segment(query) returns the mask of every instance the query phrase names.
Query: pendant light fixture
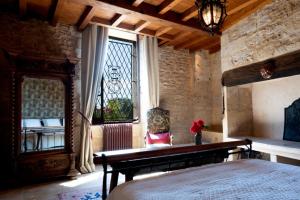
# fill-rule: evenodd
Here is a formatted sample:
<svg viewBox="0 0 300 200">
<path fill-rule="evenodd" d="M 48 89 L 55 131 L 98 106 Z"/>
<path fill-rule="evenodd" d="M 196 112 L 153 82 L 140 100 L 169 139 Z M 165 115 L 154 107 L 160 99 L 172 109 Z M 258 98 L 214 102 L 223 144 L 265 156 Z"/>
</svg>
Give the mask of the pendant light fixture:
<svg viewBox="0 0 300 200">
<path fill-rule="evenodd" d="M 226 12 L 226 8 L 225 6 L 226 0 L 195 0 L 195 5 L 197 6 L 198 10 L 198 18 L 201 26 L 203 30 L 209 32 L 213 35 L 216 33 L 219 34 L 223 23 L 227 15 Z"/>
</svg>

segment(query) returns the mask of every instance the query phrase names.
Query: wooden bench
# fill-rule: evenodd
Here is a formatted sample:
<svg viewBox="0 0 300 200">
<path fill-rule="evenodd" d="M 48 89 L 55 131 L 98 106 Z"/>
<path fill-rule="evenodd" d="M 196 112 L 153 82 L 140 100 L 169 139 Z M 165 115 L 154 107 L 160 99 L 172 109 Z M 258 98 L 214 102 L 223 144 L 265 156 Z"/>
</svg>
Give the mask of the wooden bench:
<svg viewBox="0 0 300 200">
<path fill-rule="evenodd" d="M 189 167 L 198 166 L 205 164 L 222 162 L 231 154 L 231 150 L 235 149 L 239 146 L 243 146 L 247 147 L 242 151 L 249 151 L 249 157 L 251 152 L 251 140 L 241 140 L 243 141 L 238 141 L 217 143 L 200 145 L 176 146 L 178 147 L 173 146 L 161 148 L 150 148 L 134 149 L 94 153 L 94 164 L 102 164 L 104 173 L 103 178 L 102 198 L 106 200 L 107 194 L 107 172 L 112 174 L 109 191 L 111 191 L 117 186 L 119 173 L 124 174 L 126 181 L 131 181 L 135 175 L 161 171 L 170 171 Z M 111 165 L 112 170 L 108 170 L 108 165 Z"/>
<path fill-rule="evenodd" d="M 273 162 L 277 162 L 277 156 L 280 156 L 298 160 L 300 160 L 300 142 L 296 142 L 284 140 L 272 139 L 255 137 L 251 137 L 251 136 L 247 137 L 243 136 L 245 137 L 230 137 L 225 140 L 232 141 L 234 141 L 244 139 L 246 138 L 251 140 L 252 142 L 252 149 L 256 151 L 262 152 L 270 154 L 270 160 Z"/>
</svg>

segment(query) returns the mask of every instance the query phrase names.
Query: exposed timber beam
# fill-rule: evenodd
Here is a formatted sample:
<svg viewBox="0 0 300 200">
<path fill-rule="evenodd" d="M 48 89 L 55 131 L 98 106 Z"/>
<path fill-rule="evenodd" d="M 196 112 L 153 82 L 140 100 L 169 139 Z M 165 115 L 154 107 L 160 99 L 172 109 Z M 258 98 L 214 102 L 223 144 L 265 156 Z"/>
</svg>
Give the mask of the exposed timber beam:
<svg viewBox="0 0 300 200">
<path fill-rule="evenodd" d="M 78 25 L 78 29 L 81 30 L 85 29 L 88 24 L 89 24 L 91 20 L 94 15 L 96 8 L 92 6 L 86 6 L 86 8 L 82 15 L 81 16 L 77 24 Z"/>
<path fill-rule="evenodd" d="M 26 13 L 27 9 L 27 0 L 19 0 L 19 14 L 22 18 Z"/>
<path fill-rule="evenodd" d="M 182 14 L 181 19 L 183 21 L 187 21 L 195 16 L 197 16 L 198 12 L 197 8 L 195 7 L 197 6 L 192 6 L 192 7 L 188 9 Z"/>
<path fill-rule="evenodd" d="M 148 3 L 143 2 L 140 6 L 136 7 L 127 1 L 121 0 L 113 0 L 115 1 L 107 0 L 72 0 L 72 2 L 80 4 L 87 4 L 93 6 L 98 6 L 102 9 L 113 11 L 113 12 L 125 15 L 129 15 L 136 18 L 146 20 L 144 21 L 149 21 L 152 23 L 157 23 L 163 26 L 167 26 L 184 31 L 194 31 L 199 33 L 197 34 L 208 35 L 209 33 L 202 30 L 199 23 L 195 18 L 185 22 L 181 20 L 181 14 L 173 11 L 170 11 L 163 15 L 160 15 L 157 11 L 157 6 L 152 5 Z"/>
<path fill-rule="evenodd" d="M 111 26 L 115 27 L 119 25 L 126 17 L 126 15 L 119 14 L 115 14 L 115 15 L 111 20 Z"/>
<path fill-rule="evenodd" d="M 159 7 L 159 14 L 164 14 L 170 10 L 178 4 L 184 0 L 166 0 L 162 2 Z"/>
<path fill-rule="evenodd" d="M 126 23 L 122 23 L 122 22 L 116 27 L 115 28 L 120 30 L 124 30 L 128 32 L 137 33 L 144 35 L 151 36 L 155 36 L 156 31 L 155 31 L 148 29 L 145 28 L 141 30 L 138 32 L 135 31 L 136 28 L 135 25 L 128 24 Z M 89 23 L 96 24 L 106 27 L 111 27 L 111 20 L 109 20 L 97 17 L 94 16 L 91 20 L 91 22 Z M 173 36 L 168 34 L 164 34 L 156 37 L 158 37 L 158 38 L 169 41 L 173 39 L 175 37 Z"/>
<path fill-rule="evenodd" d="M 62 0 L 57 0 L 56 5 L 54 8 L 54 13 L 52 19 L 50 23 L 52 24 L 50 25 L 56 26 L 57 23 L 62 11 L 63 5 L 64 7 L 64 2 L 66 1 Z"/>
<path fill-rule="evenodd" d="M 157 35 L 157 37 L 162 35 L 166 33 L 172 29 L 172 27 L 163 27 L 159 29 L 158 29 L 155 34 L 156 37 Z"/>
<path fill-rule="evenodd" d="M 221 48 L 220 44 L 216 44 L 218 45 L 215 45 L 209 48 L 209 53 L 212 54 L 218 52 Z"/>
<path fill-rule="evenodd" d="M 158 44 L 158 46 L 162 46 L 168 43 L 168 41 L 166 40 L 161 40 Z"/>
<path fill-rule="evenodd" d="M 136 7 L 140 5 L 144 0 L 135 0 L 132 5 Z"/>
<path fill-rule="evenodd" d="M 134 31 L 138 32 L 145 28 L 146 27 L 151 24 L 149 21 L 140 20 L 135 26 L 135 27 Z"/>
<path fill-rule="evenodd" d="M 223 72 L 222 77 L 222 85 L 228 87 L 246 84 L 273 79 L 287 77 L 296 75 L 300 75 L 300 49 L 291 53 L 286 54 L 276 57 L 255 63 L 254 63 Z M 268 79 L 264 79 L 261 75 L 260 70 L 266 66 L 270 66 L 273 68 L 273 72 L 272 77 Z"/>
<path fill-rule="evenodd" d="M 259 0 L 250 0 L 246 1 L 244 3 L 240 4 L 239 5 L 234 7 L 234 8 L 228 10 L 227 13 L 229 15 L 231 15 L 239 11 L 248 6 L 249 6 L 254 3 L 258 1 L 261 1 Z"/>
</svg>

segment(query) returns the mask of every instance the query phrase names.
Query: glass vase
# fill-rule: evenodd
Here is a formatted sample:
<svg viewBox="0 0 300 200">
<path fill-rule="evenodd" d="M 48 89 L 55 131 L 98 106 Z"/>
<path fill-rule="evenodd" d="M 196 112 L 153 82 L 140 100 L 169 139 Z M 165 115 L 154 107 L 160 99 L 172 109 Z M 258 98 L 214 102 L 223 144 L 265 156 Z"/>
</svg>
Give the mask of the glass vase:
<svg viewBox="0 0 300 200">
<path fill-rule="evenodd" d="M 201 132 L 197 132 L 195 135 L 195 145 L 201 145 L 202 143 L 202 133 Z"/>
</svg>

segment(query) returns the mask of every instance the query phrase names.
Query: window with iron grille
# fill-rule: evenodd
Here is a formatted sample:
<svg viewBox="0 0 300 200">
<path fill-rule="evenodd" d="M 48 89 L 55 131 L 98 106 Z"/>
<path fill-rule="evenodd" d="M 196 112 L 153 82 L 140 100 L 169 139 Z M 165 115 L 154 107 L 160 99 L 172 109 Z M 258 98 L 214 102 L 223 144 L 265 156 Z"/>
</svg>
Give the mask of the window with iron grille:
<svg viewBox="0 0 300 200">
<path fill-rule="evenodd" d="M 112 37 L 109 37 L 108 53 L 101 81 L 101 88 L 98 94 L 93 117 L 93 123 L 96 124 L 108 123 L 127 122 L 131 122 L 137 119 L 138 114 L 138 72 L 136 54 L 137 56 L 136 47 L 136 42 Z"/>
</svg>

